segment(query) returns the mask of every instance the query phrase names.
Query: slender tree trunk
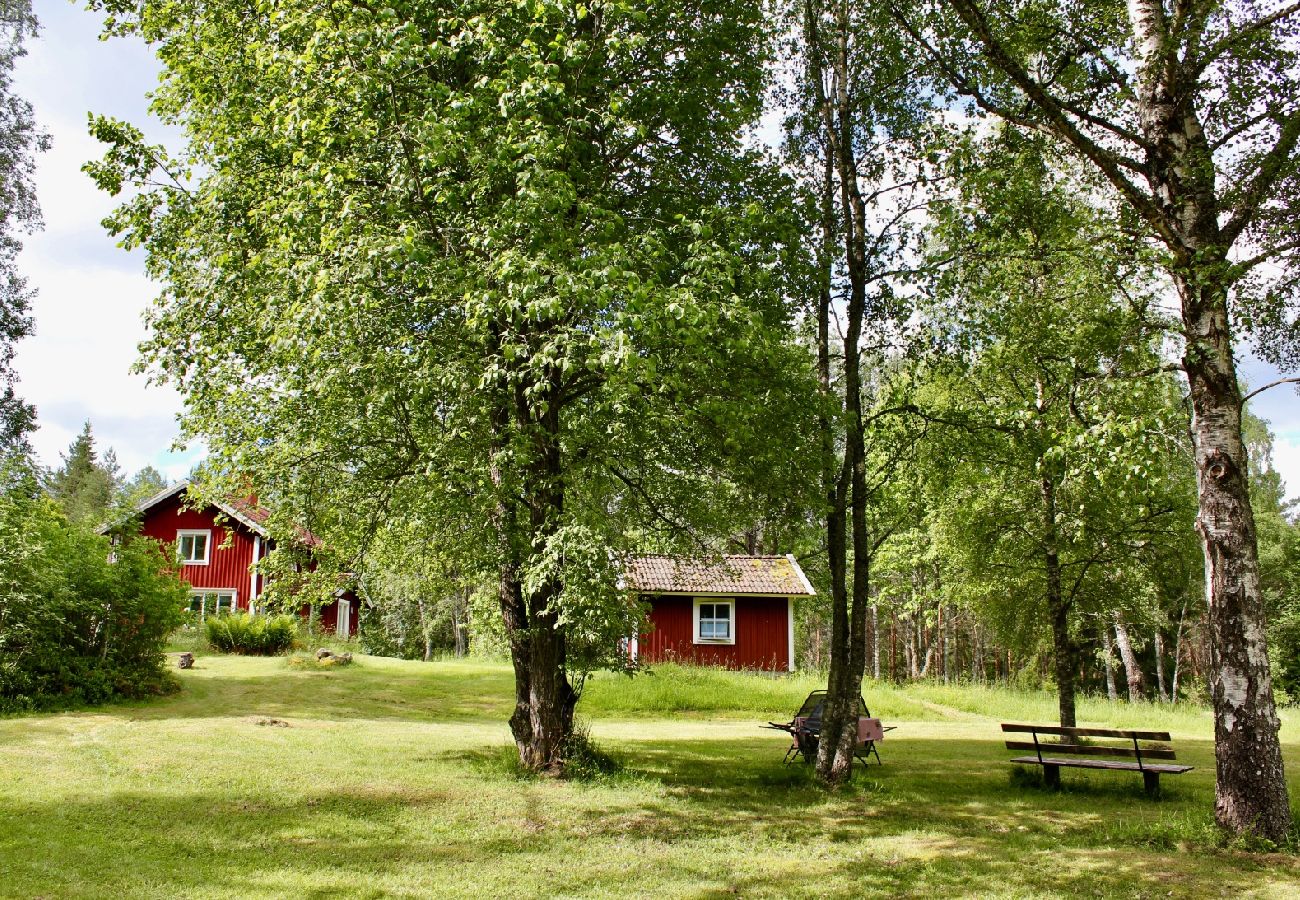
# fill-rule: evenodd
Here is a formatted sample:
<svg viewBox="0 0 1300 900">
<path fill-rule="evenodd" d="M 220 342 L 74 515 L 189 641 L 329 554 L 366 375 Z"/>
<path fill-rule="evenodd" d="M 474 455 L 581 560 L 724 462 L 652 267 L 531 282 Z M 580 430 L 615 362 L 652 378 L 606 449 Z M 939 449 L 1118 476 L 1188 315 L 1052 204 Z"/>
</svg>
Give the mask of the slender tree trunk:
<svg viewBox="0 0 1300 900">
<path fill-rule="evenodd" d="M 1109 622 L 1103 621 L 1101 631 L 1103 650 L 1103 664 L 1108 700 L 1115 703 L 1118 699 L 1118 695 L 1114 669 L 1114 645 L 1111 636 L 1111 627 Z"/>
<path fill-rule="evenodd" d="M 1160 628 L 1154 628 L 1153 644 L 1158 696 L 1160 702 L 1165 703 L 1169 702 L 1169 696 L 1166 690 L 1166 684 L 1164 670 L 1164 640 Z"/>
<path fill-rule="evenodd" d="M 1135 656 L 1127 630 L 1120 613 L 1115 610 L 1114 615 L 1114 626 L 1116 639 L 1125 673 L 1130 702 L 1139 702 L 1143 696 L 1143 681 L 1141 669 Z"/>
<path fill-rule="evenodd" d="M 850 30 L 847 7 L 834 7 L 833 35 L 823 41 L 821 12 L 813 0 L 805 0 L 804 17 L 807 75 L 816 100 L 825 155 L 823 187 L 823 248 L 829 249 L 837 233 L 843 238 L 843 256 L 850 286 L 843 342 L 844 459 L 837 476 L 828 524 L 829 561 L 832 569 L 832 622 L 829 675 L 816 766 L 817 777 L 825 784 L 836 785 L 850 776 L 857 733 L 858 704 L 865 665 L 867 609 L 870 603 L 869 568 L 871 548 L 866 519 L 865 443 L 861 393 L 860 342 L 866 299 L 866 205 L 859 190 L 854 146 L 855 110 L 848 95 Z M 838 181 L 841 222 L 835 219 L 833 185 Z M 823 297 L 829 321 L 829 272 L 826 268 Z M 851 597 L 847 576 L 847 550 L 852 541 Z M 819 348 L 819 365 L 829 348 L 828 332 Z M 821 313 L 819 309 L 819 341 L 823 340 Z M 829 360 L 823 369 L 829 382 Z"/>
<path fill-rule="evenodd" d="M 879 615 L 878 604 L 873 603 L 870 609 L 870 621 L 872 640 L 872 676 L 874 680 L 879 680 L 881 676 L 880 656 L 881 644 L 879 629 Z"/>
<path fill-rule="evenodd" d="M 1175 636 L 1175 641 L 1173 657 L 1173 671 L 1171 685 L 1171 702 L 1175 704 L 1178 702 L 1183 644 L 1184 627 L 1187 602 L 1184 598 L 1181 608 Z"/>
<path fill-rule="evenodd" d="M 1070 605 L 1063 591 L 1058 542 L 1058 519 L 1055 481 L 1049 476 L 1044 476 L 1040 483 L 1043 523 L 1043 559 L 1046 576 L 1046 598 L 1053 638 L 1055 678 L 1057 683 L 1059 718 L 1061 727 L 1074 727 L 1076 723 L 1076 647 L 1070 633 Z"/>
</svg>

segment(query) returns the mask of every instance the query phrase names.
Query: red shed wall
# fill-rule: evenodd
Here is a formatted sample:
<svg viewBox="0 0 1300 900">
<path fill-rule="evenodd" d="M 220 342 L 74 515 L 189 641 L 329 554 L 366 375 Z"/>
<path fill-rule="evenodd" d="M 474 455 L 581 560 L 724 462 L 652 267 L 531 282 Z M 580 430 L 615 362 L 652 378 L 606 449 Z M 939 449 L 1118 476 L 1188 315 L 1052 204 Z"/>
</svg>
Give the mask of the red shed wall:
<svg viewBox="0 0 1300 900">
<path fill-rule="evenodd" d="M 784 671 L 789 670 L 789 601 L 783 597 L 735 597 L 736 639 L 734 644 L 695 644 L 693 638 L 693 596 L 653 596 L 645 598 L 652 604 L 649 617 L 654 629 L 638 638 L 638 654 L 647 662 L 677 661 L 739 669 L 762 669 Z"/>
<path fill-rule="evenodd" d="M 251 585 L 249 569 L 253 561 L 254 535 L 245 527 L 227 520 L 226 527 L 216 526 L 217 511 L 212 508 L 197 510 L 183 508 L 179 495 L 165 501 L 147 512 L 141 526 L 141 533 L 170 546 L 175 542 L 178 530 L 211 530 L 209 565 L 184 565 L 179 575 L 194 588 L 224 589 L 237 591 L 237 608 L 247 610 Z"/>
</svg>

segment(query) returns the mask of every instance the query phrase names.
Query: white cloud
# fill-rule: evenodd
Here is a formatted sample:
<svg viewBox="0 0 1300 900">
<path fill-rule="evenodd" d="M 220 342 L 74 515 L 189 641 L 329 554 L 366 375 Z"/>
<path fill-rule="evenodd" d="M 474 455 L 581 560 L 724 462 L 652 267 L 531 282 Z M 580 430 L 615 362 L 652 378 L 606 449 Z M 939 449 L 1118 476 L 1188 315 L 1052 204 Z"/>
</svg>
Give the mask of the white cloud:
<svg viewBox="0 0 1300 900">
<path fill-rule="evenodd" d="M 38 294 L 33 306 L 36 334 L 18 346 L 15 362 L 21 396 L 37 406 L 39 429 L 31 440 L 42 463 L 54 466 L 87 419 L 91 421 L 101 450 L 113 447 L 128 474 L 152 463 L 171 478 L 183 477 L 204 452 L 200 447 L 179 455 L 168 449 L 176 436 L 180 397 L 173 389 L 148 385 L 144 376 L 130 373 L 145 332 L 140 316 L 158 290 L 143 274 L 143 254 L 120 251 L 99 223 L 118 202 L 99 191 L 81 169 L 86 161 L 100 157 L 104 149 L 86 133 L 88 111 L 122 117 L 145 128 L 149 140 L 166 140 L 169 131 L 146 118 L 146 93 L 156 83 L 158 67 L 149 49 L 137 40 L 98 41 L 99 17 L 69 4 L 48 4 L 37 10 L 44 28 L 15 72 L 15 90 L 33 103 L 38 123 L 53 137 L 53 148 L 37 159 L 36 187 L 46 223 L 43 231 L 27 238 L 18 265 Z"/>
</svg>

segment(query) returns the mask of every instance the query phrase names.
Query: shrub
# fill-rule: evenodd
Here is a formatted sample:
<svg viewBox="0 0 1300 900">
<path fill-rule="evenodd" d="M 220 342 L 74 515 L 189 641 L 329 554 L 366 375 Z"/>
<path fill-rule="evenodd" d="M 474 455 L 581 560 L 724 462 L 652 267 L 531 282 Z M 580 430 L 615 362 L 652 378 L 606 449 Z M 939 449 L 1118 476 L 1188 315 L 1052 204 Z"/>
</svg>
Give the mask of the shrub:
<svg viewBox="0 0 1300 900">
<path fill-rule="evenodd" d="M 0 711 L 57 708 L 160 693 L 173 689 L 176 681 L 165 669 L 163 650 L 169 634 L 180 624 L 186 589 L 175 576 L 172 562 L 155 541 L 136 538 L 115 545 L 86 526 L 69 522 L 52 501 L 37 489 L 32 474 L 0 471 L 0 639 Z"/>
<path fill-rule="evenodd" d="M 252 616 L 241 613 L 226 616 L 212 617 L 206 620 L 206 634 L 208 643 L 211 648 L 220 652 L 247 655 L 277 655 L 292 649 L 297 635 L 297 621 L 292 615 L 262 616 Z"/>
</svg>

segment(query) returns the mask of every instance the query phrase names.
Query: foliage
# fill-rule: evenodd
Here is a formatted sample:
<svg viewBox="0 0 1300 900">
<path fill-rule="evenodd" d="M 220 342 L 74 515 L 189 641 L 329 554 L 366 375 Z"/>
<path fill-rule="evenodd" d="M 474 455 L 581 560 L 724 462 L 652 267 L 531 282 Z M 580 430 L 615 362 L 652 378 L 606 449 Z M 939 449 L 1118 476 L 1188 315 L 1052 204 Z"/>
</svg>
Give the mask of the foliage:
<svg viewBox="0 0 1300 900">
<path fill-rule="evenodd" d="M 575 699 L 567 675 L 619 663 L 618 639 L 638 627 L 638 612 L 614 586 L 631 524 L 666 530 L 714 512 L 707 501 L 757 446 L 794 450 L 799 431 L 784 426 L 785 444 L 764 441 L 795 403 L 772 381 L 793 372 L 783 340 L 787 317 L 778 264 L 790 236 L 787 221 L 766 208 L 784 183 L 743 140 L 762 103 L 765 20 L 760 7 L 737 0 L 660 2 L 401 4 L 387 7 L 291 0 L 262 15 L 231 3 L 111 0 L 112 27 L 137 31 L 157 47 L 166 69 L 153 109 L 190 138 L 175 160 L 123 123 L 96 118 L 91 130 L 111 148 L 89 171 L 107 191 L 143 187 L 108 220 L 127 246 L 147 249 L 149 272 L 164 285 L 145 350 L 149 366 L 187 395 L 186 432 L 211 446 L 214 478 L 257 478 L 259 494 L 280 518 L 318 533 L 339 563 L 319 567 L 320 578 L 359 567 L 372 535 L 389 519 L 436 524 L 440 551 L 470 583 L 496 584 L 521 679 L 520 752 L 535 735 L 563 735 Z M 556 716 L 556 723 L 524 729 L 534 716 Z"/>
<path fill-rule="evenodd" d="M 166 555 L 155 542 L 139 539 L 113 545 L 84 524 L 68 521 L 53 502 L 39 492 L 33 471 L 5 471 L 0 499 L 0 710 L 60 707 L 163 692 L 173 686 L 161 655 L 168 636 L 180 623 L 186 593 Z"/>
<path fill-rule="evenodd" d="M 454 652 L 458 657 L 468 652 L 470 636 L 469 586 L 448 568 L 445 555 L 438 552 L 437 537 L 423 535 L 407 523 L 392 523 L 377 536 L 367 560 L 366 573 L 360 580 L 364 601 L 360 636 L 367 653 L 411 659 L 430 659 L 437 652 Z"/>
<path fill-rule="evenodd" d="M 208 645 L 217 652 L 265 656 L 282 654 L 293 648 L 298 635 L 298 622 L 292 615 L 250 615 L 242 612 L 229 615 L 207 617 L 205 631 Z"/>
<path fill-rule="evenodd" d="M 118 493 L 117 504 L 125 510 L 133 510 L 142 503 L 160 493 L 170 486 L 168 480 L 153 465 L 147 465 L 131 478 L 120 485 Z"/>
<path fill-rule="evenodd" d="M 1003 128 L 953 156 L 955 196 L 936 207 L 929 254 L 941 261 L 929 323 L 939 352 L 928 365 L 917 397 L 926 414 L 944 427 L 934 432 L 929 467 L 930 502 L 919 535 L 942 565 L 945 593 L 974 608 L 1005 644 L 1032 652 L 1050 634 L 1065 718 L 1072 716 L 1077 647 L 1095 616 L 1121 610 L 1149 621 L 1163 621 L 1162 609 L 1186 600 L 1190 571 L 1200 560 L 1192 538 L 1195 492 L 1180 392 L 1160 357 L 1167 323 L 1157 308 L 1150 263 L 1108 216 L 1079 199 L 1087 185 L 1075 166 L 1037 139 Z"/>
<path fill-rule="evenodd" d="M 1260 554 L 1260 572 L 1261 588 L 1268 611 L 1270 656 L 1275 683 L 1287 694 L 1291 703 L 1300 702 L 1300 523 L 1296 519 L 1296 504 L 1285 500 L 1284 485 L 1272 462 L 1273 438 L 1267 423 L 1248 413 L 1245 417 L 1245 435 L 1250 449 L 1252 501 L 1255 511 Z"/>
<path fill-rule="evenodd" d="M 33 180 L 36 154 L 49 148 L 49 137 L 36 126 L 31 103 L 12 93 L 14 64 L 25 53 L 23 42 L 37 33 L 37 23 L 30 0 L 0 0 L 0 453 L 21 447 L 26 433 L 33 427 L 35 410 L 14 394 L 12 363 L 15 343 L 32 332 L 32 321 L 28 314 L 32 292 L 17 270 L 17 256 L 22 246 L 16 234 L 35 230 L 41 224 Z"/>
</svg>

